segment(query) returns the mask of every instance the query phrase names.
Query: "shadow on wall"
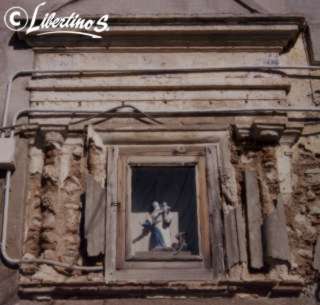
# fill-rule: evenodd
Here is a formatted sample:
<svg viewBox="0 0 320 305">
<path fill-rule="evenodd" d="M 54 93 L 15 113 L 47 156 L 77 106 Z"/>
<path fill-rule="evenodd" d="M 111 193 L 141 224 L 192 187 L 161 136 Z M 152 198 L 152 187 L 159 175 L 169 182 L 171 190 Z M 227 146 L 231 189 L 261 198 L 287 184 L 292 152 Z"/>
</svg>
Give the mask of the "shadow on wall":
<svg viewBox="0 0 320 305">
<path fill-rule="evenodd" d="M 11 37 L 9 41 L 9 46 L 13 47 L 16 50 L 21 50 L 28 49 L 30 48 L 24 40 L 19 39 L 17 32 L 15 32 Z"/>
</svg>

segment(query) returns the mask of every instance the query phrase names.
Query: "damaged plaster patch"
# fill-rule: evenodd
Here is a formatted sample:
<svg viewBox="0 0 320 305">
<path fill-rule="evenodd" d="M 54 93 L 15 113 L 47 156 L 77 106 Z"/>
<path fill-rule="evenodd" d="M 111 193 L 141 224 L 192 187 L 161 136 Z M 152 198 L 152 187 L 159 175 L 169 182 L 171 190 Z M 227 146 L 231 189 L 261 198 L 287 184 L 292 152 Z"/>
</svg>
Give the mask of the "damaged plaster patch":
<svg viewBox="0 0 320 305">
<path fill-rule="evenodd" d="M 42 150 L 34 146 L 29 148 L 29 172 L 28 191 L 26 201 L 26 219 L 25 232 L 23 251 L 24 254 L 23 259 L 33 259 L 39 256 L 40 252 L 39 245 L 40 236 L 42 224 L 41 203 L 41 187 L 42 173 L 44 161 L 44 158 Z M 37 270 L 37 266 L 29 264 L 21 265 L 22 272 L 28 274 L 33 274 Z"/>
<path fill-rule="evenodd" d="M 289 236 L 293 258 L 296 264 L 295 272 L 303 277 L 308 281 L 312 281 L 315 275 L 312 265 L 315 244 L 320 232 L 320 141 L 319 137 L 304 137 L 293 147 L 293 161 L 292 165 L 293 169 L 294 179 L 292 203 L 288 208 L 287 215 L 289 230 Z"/>
<path fill-rule="evenodd" d="M 27 232 L 24 247 L 24 258 L 42 258 L 70 264 L 78 264 L 80 259 L 80 234 L 81 204 L 81 196 L 84 190 L 83 174 L 85 162 L 83 151 L 84 151 L 82 139 L 75 141 L 72 139 L 65 139 L 63 135 L 58 132 L 47 132 L 44 137 L 41 149 L 33 147 L 30 148 L 30 164 L 29 193 L 27 199 L 27 205 L 29 206 Z M 39 267 L 30 264 L 22 265 L 22 272 L 25 274 L 32 274 L 36 272 L 35 276 L 39 277 L 44 267 L 40 265 Z M 64 268 L 54 267 L 47 267 L 64 274 L 70 274 Z"/>
</svg>

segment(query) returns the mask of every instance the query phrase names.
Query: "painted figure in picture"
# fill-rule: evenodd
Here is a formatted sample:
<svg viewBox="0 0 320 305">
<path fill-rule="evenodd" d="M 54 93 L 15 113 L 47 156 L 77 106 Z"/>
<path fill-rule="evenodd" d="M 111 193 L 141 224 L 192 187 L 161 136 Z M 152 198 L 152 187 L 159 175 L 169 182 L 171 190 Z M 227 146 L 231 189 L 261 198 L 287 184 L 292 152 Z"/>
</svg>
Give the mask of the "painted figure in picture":
<svg viewBox="0 0 320 305">
<path fill-rule="evenodd" d="M 171 250 L 172 246 L 170 234 L 170 226 L 172 219 L 170 211 L 171 209 L 165 201 L 160 207 L 159 202 L 155 201 L 152 204 L 153 209 L 151 213 L 149 218 L 142 224 L 144 231 L 150 233 L 149 246 L 149 250 Z"/>
</svg>

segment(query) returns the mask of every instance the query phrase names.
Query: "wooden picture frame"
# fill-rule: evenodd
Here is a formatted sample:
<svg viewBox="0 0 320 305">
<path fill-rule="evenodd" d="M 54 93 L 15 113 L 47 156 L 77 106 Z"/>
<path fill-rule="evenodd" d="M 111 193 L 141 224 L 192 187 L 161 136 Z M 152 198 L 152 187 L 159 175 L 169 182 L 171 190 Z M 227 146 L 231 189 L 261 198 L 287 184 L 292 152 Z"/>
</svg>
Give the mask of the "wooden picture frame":
<svg viewBox="0 0 320 305">
<path fill-rule="evenodd" d="M 213 279 L 212 266 L 212 229 L 210 223 L 210 206 L 207 183 L 207 144 L 162 145 L 113 145 L 108 147 L 107 182 L 107 224 L 106 253 L 105 265 L 106 269 L 105 274 L 106 282 L 127 280 L 142 281 L 176 281 L 195 280 L 204 281 Z M 130 220 L 128 216 L 131 205 L 131 166 L 195 166 L 195 172 L 198 227 L 199 247 L 200 251 L 198 256 L 191 260 L 176 260 L 160 261 L 132 259 L 130 255 L 130 243 L 128 243 L 128 228 L 130 228 Z M 215 162 L 218 162 L 218 143 L 210 144 L 215 150 Z M 218 178 L 218 170 L 214 173 Z"/>
</svg>

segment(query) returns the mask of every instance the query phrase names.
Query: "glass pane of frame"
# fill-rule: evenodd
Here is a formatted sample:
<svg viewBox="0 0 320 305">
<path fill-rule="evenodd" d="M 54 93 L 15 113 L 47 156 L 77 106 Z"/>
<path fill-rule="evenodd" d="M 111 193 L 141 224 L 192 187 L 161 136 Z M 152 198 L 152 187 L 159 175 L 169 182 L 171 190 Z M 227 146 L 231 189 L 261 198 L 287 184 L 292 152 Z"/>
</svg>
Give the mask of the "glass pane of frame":
<svg viewBox="0 0 320 305">
<path fill-rule="evenodd" d="M 131 248 L 130 257 L 135 259 L 144 260 L 191 260 L 199 254 L 198 227 L 198 223 L 196 195 L 195 166 L 132 166 L 132 192 L 130 218 L 130 224 Z"/>
</svg>

